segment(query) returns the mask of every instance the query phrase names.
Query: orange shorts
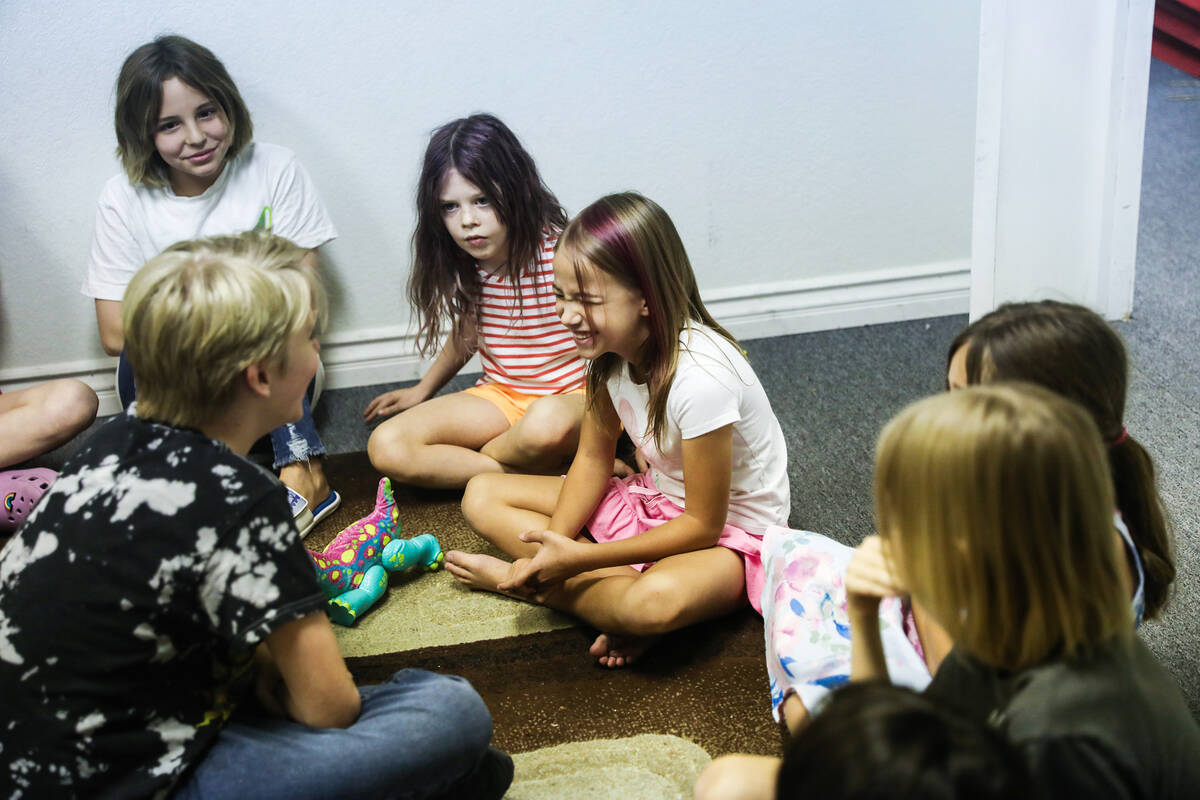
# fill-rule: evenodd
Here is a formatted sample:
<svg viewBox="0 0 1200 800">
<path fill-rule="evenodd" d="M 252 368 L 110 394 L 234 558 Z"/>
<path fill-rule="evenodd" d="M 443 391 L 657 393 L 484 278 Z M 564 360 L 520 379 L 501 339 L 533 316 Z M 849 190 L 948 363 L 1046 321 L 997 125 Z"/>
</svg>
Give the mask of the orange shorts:
<svg viewBox="0 0 1200 800">
<path fill-rule="evenodd" d="M 521 393 L 501 384 L 489 382 L 466 388 L 464 392 L 487 400 L 497 407 L 504 415 L 511 426 L 523 417 L 530 405 L 537 400 L 548 395 L 531 395 Z M 563 394 L 562 396 L 583 395 L 584 389 L 580 388 Z"/>
</svg>

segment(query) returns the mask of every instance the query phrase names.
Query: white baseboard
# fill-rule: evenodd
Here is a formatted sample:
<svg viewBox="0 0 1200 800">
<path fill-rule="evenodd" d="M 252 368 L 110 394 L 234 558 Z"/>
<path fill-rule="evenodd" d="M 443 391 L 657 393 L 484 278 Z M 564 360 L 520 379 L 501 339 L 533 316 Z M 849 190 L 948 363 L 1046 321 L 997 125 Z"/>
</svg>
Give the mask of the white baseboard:
<svg viewBox="0 0 1200 800">
<path fill-rule="evenodd" d="M 850 275 L 753 284 L 709 291 L 703 296 L 709 311 L 739 339 L 752 339 L 966 313 L 969 305 L 970 261 L 966 259 L 926 265 L 860 272 Z M 405 325 L 336 332 L 322 338 L 322 358 L 326 371 L 325 390 L 419 379 L 430 363 L 416 355 L 414 337 Z M 49 364 L 41 367 L 0 370 L 0 384 L 9 390 L 56 378 L 69 377 L 80 379 L 98 391 L 101 416 L 120 411 L 114 385 L 115 358 Z M 465 369 L 479 371 L 476 358 Z"/>
</svg>

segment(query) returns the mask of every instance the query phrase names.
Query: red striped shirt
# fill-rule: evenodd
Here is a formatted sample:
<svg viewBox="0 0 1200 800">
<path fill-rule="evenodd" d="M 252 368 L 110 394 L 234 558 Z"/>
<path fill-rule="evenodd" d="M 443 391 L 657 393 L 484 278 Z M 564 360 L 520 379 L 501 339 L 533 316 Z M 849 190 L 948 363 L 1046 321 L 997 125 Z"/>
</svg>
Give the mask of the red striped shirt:
<svg viewBox="0 0 1200 800">
<path fill-rule="evenodd" d="M 572 337 L 557 316 L 553 291 L 553 250 L 556 237 L 547 237 L 543 242 L 535 267 L 521 274 L 518 287 L 514 287 L 509 277 L 500 274 L 490 275 L 477 265 L 478 288 L 476 292 L 478 344 L 484 374 L 479 383 L 496 382 L 522 394 L 539 395 L 558 394 L 582 388 L 584 384 L 586 365 L 579 357 Z"/>
</svg>

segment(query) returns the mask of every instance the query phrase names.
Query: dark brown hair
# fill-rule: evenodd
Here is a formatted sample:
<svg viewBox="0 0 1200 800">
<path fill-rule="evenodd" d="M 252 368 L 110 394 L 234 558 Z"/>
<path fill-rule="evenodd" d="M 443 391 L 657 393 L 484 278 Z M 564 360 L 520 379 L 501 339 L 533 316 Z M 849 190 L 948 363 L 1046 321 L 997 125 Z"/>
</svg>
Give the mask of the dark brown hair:
<svg viewBox="0 0 1200 800">
<path fill-rule="evenodd" d="M 1001 734 L 951 711 L 910 690 L 879 682 L 853 683 L 833 692 L 820 707 L 820 713 L 788 743 L 777 780 L 775 797 L 779 799 L 826 797 L 850 800 L 931 800 L 986 800 L 1019 797 L 1031 800 L 1041 796 L 1020 754 Z"/>
<path fill-rule="evenodd" d="M 229 124 L 231 137 L 226 159 L 231 159 L 253 139 L 253 128 L 250 115 L 232 79 L 221 62 L 206 48 L 182 36 L 164 35 L 134 50 L 124 61 L 117 81 L 115 113 L 115 128 L 118 145 L 116 151 L 131 184 L 158 187 L 168 184 L 168 170 L 155 145 L 155 133 L 161 108 L 163 82 L 174 77 L 210 98 L 221 110 Z"/>
<path fill-rule="evenodd" d="M 522 272 L 533 267 L 543 246 L 543 237 L 563 230 L 567 221 L 565 210 L 542 180 L 533 161 L 511 130 L 495 116 L 481 113 L 452 121 L 435 130 L 427 147 L 417 189 L 418 224 L 412 238 L 413 266 L 407 293 L 419 321 L 417 344 L 421 355 L 433 355 L 446 332 L 459 337 L 466 322 L 475 320 L 475 260 L 455 242 L 446 228 L 440 206 L 440 186 L 449 171 L 454 170 L 485 193 L 507 231 L 508 250 L 505 271 L 517 291 Z"/>
<path fill-rule="evenodd" d="M 947 354 L 947 369 L 956 352 L 966 345 L 966 373 L 968 385 L 997 380 L 1021 380 L 1038 384 L 1080 403 L 1092 416 L 1107 444 L 1108 460 L 1116 492 L 1116 503 L 1137 547 L 1145 573 L 1145 619 L 1156 617 L 1168 600 L 1170 587 L 1176 577 L 1170 520 L 1157 488 L 1153 461 L 1143 446 L 1125 431 L 1123 422 L 1128 380 L 1128 365 L 1125 347 L 1116 331 L 1102 318 L 1087 307 L 1051 300 L 1005 304 L 968 326 L 954 339 Z"/>
</svg>

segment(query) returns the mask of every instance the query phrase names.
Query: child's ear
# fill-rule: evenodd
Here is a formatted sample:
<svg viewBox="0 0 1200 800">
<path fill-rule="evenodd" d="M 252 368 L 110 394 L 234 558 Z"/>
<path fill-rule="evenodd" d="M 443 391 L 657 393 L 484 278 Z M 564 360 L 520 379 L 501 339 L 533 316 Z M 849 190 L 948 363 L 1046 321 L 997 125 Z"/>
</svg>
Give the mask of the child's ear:
<svg viewBox="0 0 1200 800">
<path fill-rule="evenodd" d="M 269 373 L 264 362 L 256 362 L 243 369 L 242 376 L 248 388 L 253 394 L 264 397 L 269 397 L 271 391 Z"/>
<path fill-rule="evenodd" d="M 648 306 L 643 295 L 638 315 L 644 317 L 648 317 L 650 313 Z"/>
</svg>

